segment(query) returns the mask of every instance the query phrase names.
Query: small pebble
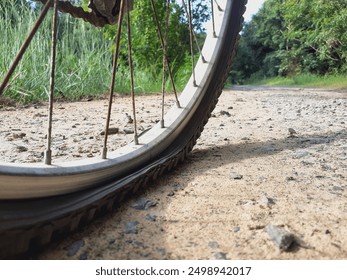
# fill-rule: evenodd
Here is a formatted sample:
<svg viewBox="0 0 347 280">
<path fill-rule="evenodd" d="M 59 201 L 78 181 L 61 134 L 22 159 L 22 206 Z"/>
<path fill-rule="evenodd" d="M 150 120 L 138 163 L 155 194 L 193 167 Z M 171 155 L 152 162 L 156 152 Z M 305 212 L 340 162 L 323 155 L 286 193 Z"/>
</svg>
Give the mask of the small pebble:
<svg viewBox="0 0 347 280">
<path fill-rule="evenodd" d="M 287 176 L 289 177 L 286 177 L 286 181 L 295 181 L 296 180 L 295 177 L 291 176 Z"/>
<path fill-rule="evenodd" d="M 162 256 L 165 256 L 166 254 L 166 249 L 164 248 L 159 248 L 157 249 L 158 253 Z"/>
<path fill-rule="evenodd" d="M 297 133 L 293 128 L 288 128 L 289 135 L 290 137 L 294 137 Z"/>
<path fill-rule="evenodd" d="M 28 151 L 28 148 L 23 146 L 17 146 L 16 148 L 17 152 L 21 152 L 19 153 L 24 152 Z"/>
<path fill-rule="evenodd" d="M 132 208 L 139 210 L 147 210 L 151 208 L 156 206 L 157 203 L 145 198 L 141 198 L 132 205 Z"/>
<path fill-rule="evenodd" d="M 343 188 L 336 186 L 334 186 L 333 189 L 333 191 L 342 192 L 344 191 Z"/>
<path fill-rule="evenodd" d="M 170 191 L 168 194 L 169 197 L 173 197 L 175 195 L 174 191 Z"/>
<path fill-rule="evenodd" d="M 229 112 L 225 111 L 221 110 L 223 111 L 220 111 L 220 113 L 222 116 L 226 116 L 230 117 L 231 115 Z"/>
<path fill-rule="evenodd" d="M 275 244 L 281 251 L 289 251 L 292 246 L 296 243 L 296 240 L 294 235 L 283 228 L 272 225 L 267 225 L 266 230 L 269 235 L 271 239 Z"/>
<path fill-rule="evenodd" d="M 22 133 L 24 132 L 20 133 L 13 133 L 12 137 L 15 139 L 23 139 L 26 135 L 26 133 Z"/>
<path fill-rule="evenodd" d="M 311 154 L 307 151 L 303 150 L 299 150 L 295 152 L 295 156 L 294 157 L 298 159 L 301 158 L 309 156 Z"/>
<path fill-rule="evenodd" d="M 236 172 L 231 172 L 230 174 L 230 178 L 236 180 L 241 180 L 243 177 L 244 176 Z"/>
<path fill-rule="evenodd" d="M 113 128 L 109 128 L 108 131 L 108 135 L 113 135 L 118 133 L 119 132 L 119 128 L 115 128 L 117 127 Z M 101 135 L 105 135 L 105 131 L 103 131 L 99 134 Z"/>
<path fill-rule="evenodd" d="M 210 241 L 208 244 L 209 247 L 213 249 L 215 249 L 219 248 L 219 246 L 218 242 L 214 241 Z"/>
<path fill-rule="evenodd" d="M 263 196 L 260 202 L 262 202 L 260 203 L 269 207 L 275 204 L 276 203 L 276 199 L 270 197 L 264 196 Z"/>
<path fill-rule="evenodd" d="M 138 232 L 138 228 L 136 227 L 140 224 L 139 223 L 138 221 L 133 221 L 126 223 L 125 228 L 125 233 L 128 234 L 137 234 Z"/>
<path fill-rule="evenodd" d="M 215 259 L 220 260 L 227 260 L 226 254 L 222 252 L 218 252 L 214 254 Z"/>
<path fill-rule="evenodd" d="M 88 260 L 88 256 L 87 252 L 85 252 L 81 254 L 79 258 L 81 260 Z"/>
<path fill-rule="evenodd" d="M 235 233 L 240 231 L 240 227 L 237 226 L 233 228 L 233 230 Z"/>
<path fill-rule="evenodd" d="M 84 246 L 85 243 L 84 240 L 78 240 L 76 241 L 64 249 L 68 250 L 67 251 L 67 256 L 71 257 L 72 256 L 76 255 L 76 254 L 82 246 Z"/>
<path fill-rule="evenodd" d="M 123 129 L 123 132 L 126 134 L 134 134 L 134 130 L 130 129 Z"/>
<path fill-rule="evenodd" d="M 155 215 L 147 214 L 145 217 L 145 219 L 149 221 L 154 222 L 157 220 L 157 216 Z"/>
</svg>

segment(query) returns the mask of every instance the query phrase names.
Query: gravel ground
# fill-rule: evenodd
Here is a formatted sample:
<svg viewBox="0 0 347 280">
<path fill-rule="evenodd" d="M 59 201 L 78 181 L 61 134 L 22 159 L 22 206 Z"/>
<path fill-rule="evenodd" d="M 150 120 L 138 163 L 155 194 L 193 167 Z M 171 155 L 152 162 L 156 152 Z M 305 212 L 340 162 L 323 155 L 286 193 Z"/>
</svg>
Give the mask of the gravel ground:
<svg viewBox="0 0 347 280">
<path fill-rule="evenodd" d="M 33 258 L 38 259 L 347 259 L 347 93 L 312 89 L 251 87 L 238 87 L 222 94 L 220 101 L 189 159 L 174 171 L 151 183 L 135 197 L 127 201 L 118 209 L 65 239 L 50 245 Z M 54 149 L 57 160 L 64 160 L 70 157 L 86 157 L 100 154 L 100 145 L 95 143 L 100 136 L 101 126 L 94 121 L 100 110 L 105 110 L 106 100 L 67 104 L 63 103 L 57 105 L 56 121 L 68 126 L 55 133 Z M 30 147 L 43 145 L 37 143 L 45 137 L 44 132 L 38 132 L 33 126 L 40 126 L 45 114 L 41 106 L 31 106 L 20 111 L 6 107 L 1 109 L 0 156 L 9 161 L 24 161 L 31 162 L 42 160 L 41 151 L 32 151 Z M 154 100 L 159 96 L 143 97 L 137 97 L 141 105 L 139 111 L 151 118 L 142 121 L 143 130 L 156 121 Z M 123 144 L 130 140 L 124 130 L 129 125 L 124 115 L 128 111 L 120 109 L 124 119 L 112 125 L 120 131 L 111 138 Z M 9 127 L 2 124 L 14 119 L 15 125 Z M 72 120 L 66 121 L 66 112 L 72 112 Z M 15 126 L 20 121 L 27 121 L 28 125 Z M 88 141 L 81 146 L 75 145 L 81 140 Z"/>
</svg>

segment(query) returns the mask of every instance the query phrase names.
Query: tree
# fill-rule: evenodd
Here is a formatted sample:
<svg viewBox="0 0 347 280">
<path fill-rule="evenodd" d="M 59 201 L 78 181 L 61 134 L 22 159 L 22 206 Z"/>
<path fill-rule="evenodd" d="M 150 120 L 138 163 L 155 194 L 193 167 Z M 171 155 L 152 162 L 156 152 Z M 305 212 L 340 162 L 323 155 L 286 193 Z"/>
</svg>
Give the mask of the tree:
<svg viewBox="0 0 347 280">
<path fill-rule="evenodd" d="M 297 1 L 293 0 L 287 0 L 284 7 L 286 25 L 287 29 L 284 35 L 293 42 L 290 50 L 291 56 L 296 56 L 300 63 L 300 70 L 307 72 L 311 72 L 319 74 L 325 74 L 331 72 L 340 71 L 346 69 L 347 39 L 347 32 L 345 26 L 347 19 L 347 2 L 343 0 L 330 1 L 320 0 L 315 0 L 313 5 L 312 1 L 304 0 Z"/>
<path fill-rule="evenodd" d="M 160 41 L 158 38 L 157 29 L 153 15 L 151 4 L 149 0 L 136 0 L 134 3 L 134 8 L 131 12 L 132 26 L 132 40 L 134 60 L 137 66 L 145 69 L 149 69 L 156 73 L 160 73 L 162 66 L 162 49 Z M 184 11 L 181 5 L 176 1 L 171 1 L 169 17 L 168 40 L 168 50 L 167 48 L 168 57 L 173 67 L 175 73 L 186 61 L 186 56 L 190 54 L 189 37 L 188 22 Z M 207 17 L 207 6 L 203 4 L 206 1 L 193 1 L 199 4 L 194 5 L 194 19 L 196 30 L 203 30 L 203 22 Z M 166 1 L 154 1 L 162 31 L 164 33 L 165 29 Z M 121 56 L 123 59 L 123 64 L 127 64 L 127 40 L 125 32 L 122 36 L 122 43 Z M 108 26 L 105 30 L 106 37 L 111 40 L 115 37 L 117 26 Z"/>
<path fill-rule="evenodd" d="M 241 36 L 240 44 L 238 50 L 232 69 L 232 79 L 234 83 L 242 83 L 244 79 L 249 79 L 252 75 L 256 75 L 260 78 L 277 75 L 279 73 L 280 65 L 279 53 L 287 46 L 283 34 L 285 28 L 283 22 L 283 16 L 281 11 L 281 7 L 284 0 L 269 0 L 265 2 L 263 6 L 250 22 L 245 24 Z"/>
<path fill-rule="evenodd" d="M 347 73 L 347 32 L 346 28 L 347 16 L 347 1 L 343 0 L 330 1 L 324 0 L 267 0 L 252 21 L 246 24 L 242 33 L 242 39 L 240 43 L 242 47 L 236 58 L 236 62 L 233 68 L 233 74 L 240 79 L 246 79 L 256 74 L 259 78 L 280 75 L 294 75 L 298 73 L 310 73 L 323 75 L 330 73 Z"/>
</svg>

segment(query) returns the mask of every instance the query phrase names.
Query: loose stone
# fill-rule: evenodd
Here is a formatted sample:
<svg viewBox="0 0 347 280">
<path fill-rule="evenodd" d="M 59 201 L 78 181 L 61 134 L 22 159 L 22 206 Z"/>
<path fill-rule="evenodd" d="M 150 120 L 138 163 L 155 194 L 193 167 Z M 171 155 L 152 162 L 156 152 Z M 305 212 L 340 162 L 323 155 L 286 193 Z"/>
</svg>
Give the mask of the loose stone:
<svg viewBox="0 0 347 280">
<path fill-rule="evenodd" d="M 226 254 L 222 252 L 218 252 L 214 254 L 215 259 L 220 260 L 227 260 Z"/>
<path fill-rule="evenodd" d="M 149 221 L 154 222 L 157 220 L 157 216 L 155 215 L 147 214 L 145 217 L 145 219 Z"/>
<path fill-rule="evenodd" d="M 137 234 L 138 232 L 138 228 L 136 227 L 140 224 L 139 223 L 138 221 L 133 221 L 126 223 L 125 228 L 125 233 L 128 234 Z"/>
<path fill-rule="evenodd" d="M 231 172 L 230 174 L 230 178 L 236 180 L 241 180 L 243 177 L 244 176 L 236 172 Z"/>
<path fill-rule="evenodd" d="M 76 255 L 76 254 L 82 246 L 84 246 L 85 243 L 84 240 L 78 240 L 76 241 L 67 247 L 66 248 L 67 252 L 67 256 L 71 256 L 69 257 Z"/>
<path fill-rule="evenodd" d="M 289 251 L 291 248 L 296 242 L 296 240 L 294 235 L 283 228 L 272 225 L 267 225 L 266 230 L 269 235 L 271 239 L 275 244 L 281 251 Z"/>
<path fill-rule="evenodd" d="M 219 246 L 218 242 L 214 241 L 210 241 L 208 244 L 209 247 L 213 249 L 215 249 L 219 248 Z"/>
<path fill-rule="evenodd" d="M 146 198 L 142 198 L 140 199 L 132 205 L 132 208 L 139 210 L 147 210 L 151 208 L 156 206 L 157 203 L 150 200 Z"/>
</svg>

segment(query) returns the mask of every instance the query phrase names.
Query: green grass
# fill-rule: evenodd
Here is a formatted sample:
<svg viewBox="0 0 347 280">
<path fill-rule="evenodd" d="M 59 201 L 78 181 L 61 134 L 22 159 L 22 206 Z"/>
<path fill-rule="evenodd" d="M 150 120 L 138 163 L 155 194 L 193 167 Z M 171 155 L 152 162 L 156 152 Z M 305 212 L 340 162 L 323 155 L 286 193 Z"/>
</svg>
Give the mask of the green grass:
<svg viewBox="0 0 347 280">
<path fill-rule="evenodd" d="M 102 31 L 92 27 L 81 21 L 74 20 L 67 16 L 61 16 L 59 20 L 57 53 L 56 98 L 77 99 L 84 95 L 98 95 L 107 90 L 110 77 L 109 71 L 112 59 L 109 43 L 104 40 Z M 18 66 L 4 95 L 23 103 L 46 100 L 49 86 L 49 72 L 51 40 L 51 18 L 47 17 Z M 28 7 L 11 7 L 0 11 L 0 33 L 2 37 L 0 44 L 0 81 L 2 79 L 37 17 L 36 13 Z"/>
<path fill-rule="evenodd" d="M 312 87 L 323 88 L 337 90 L 347 90 L 347 75 L 331 75 L 321 76 L 309 74 L 301 74 L 296 76 L 290 77 L 278 77 L 263 79 L 264 80 L 253 81 L 249 84 L 259 85 L 276 86 L 293 86 Z"/>
<path fill-rule="evenodd" d="M 67 15 L 60 15 L 58 29 L 56 84 L 55 98 L 62 98 L 66 100 L 76 100 L 86 96 L 99 96 L 109 91 L 111 77 L 112 59 L 111 42 L 105 40 L 103 30 L 94 27 L 81 20 L 74 19 Z M 4 95 L 12 99 L 22 103 L 41 101 L 48 99 L 51 41 L 51 17 L 47 16 L 15 72 Z M 1 6 L 0 11 L 0 81 L 2 81 L 7 70 L 30 30 L 38 15 L 28 7 Z M 135 93 L 161 92 L 161 73 L 153 69 L 135 69 Z M 116 77 L 116 93 L 129 93 L 129 71 L 127 67 L 120 67 Z M 184 67 L 175 74 L 178 90 L 182 89 L 190 75 Z M 168 80 L 166 84 L 168 91 L 172 90 L 171 84 Z"/>
</svg>

